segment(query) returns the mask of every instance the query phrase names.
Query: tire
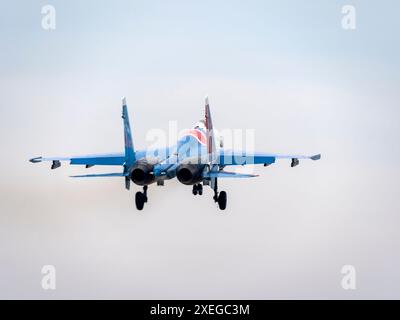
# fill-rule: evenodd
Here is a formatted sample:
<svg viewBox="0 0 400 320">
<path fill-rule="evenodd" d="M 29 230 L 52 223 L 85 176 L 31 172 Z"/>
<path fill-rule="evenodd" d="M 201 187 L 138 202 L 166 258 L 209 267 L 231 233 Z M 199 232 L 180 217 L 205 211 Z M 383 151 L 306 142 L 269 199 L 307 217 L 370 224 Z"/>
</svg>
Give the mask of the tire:
<svg viewBox="0 0 400 320">
<path fill-rule="evenodd" d="M 203 187 L 200 183 L 198 186 L 198 194 L 201 195 L 203 194 Z"/>
<path fill-rule="evenodd" d="M 145 201 L 145 197 L 143 193 L 141 192 L 137 192 L 135 195 L 135 202 L 137 210 L 143 210 L 144 205 Z"/>
<path fill-rule="evenodd" d="M 218 199 L 218 203 L 219 207 L 221 210 L 225 210 L 226 209 L 227 199 L 227 195 L 225 191 L 221 191 L 219 194 Z"/>
<path fill-rule="evenodd" d="M 193 185 L 193 187 L 192 191 L 193 195 L 197 195 L 198 193 L 198 189 L 197 185 Z"/>
</svg>

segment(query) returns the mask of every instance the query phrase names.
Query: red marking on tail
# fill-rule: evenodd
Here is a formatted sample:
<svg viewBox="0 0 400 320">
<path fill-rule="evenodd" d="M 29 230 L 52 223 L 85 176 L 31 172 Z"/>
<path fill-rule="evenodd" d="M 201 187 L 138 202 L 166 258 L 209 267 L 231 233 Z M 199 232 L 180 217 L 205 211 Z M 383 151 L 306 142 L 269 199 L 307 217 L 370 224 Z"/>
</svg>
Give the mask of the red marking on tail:
<svg viewBox="0 0 400 320">
<path fill-rule="evenodd" d="M 185 136 L 191 136 L 195 138 L 196 138 L 197 141 L 203 145 L 205 145 L 207 144 L 207 140 L 205 135 L 202 131 L 195 129 L 191 129 L 184 133 Z"/>
</svg>

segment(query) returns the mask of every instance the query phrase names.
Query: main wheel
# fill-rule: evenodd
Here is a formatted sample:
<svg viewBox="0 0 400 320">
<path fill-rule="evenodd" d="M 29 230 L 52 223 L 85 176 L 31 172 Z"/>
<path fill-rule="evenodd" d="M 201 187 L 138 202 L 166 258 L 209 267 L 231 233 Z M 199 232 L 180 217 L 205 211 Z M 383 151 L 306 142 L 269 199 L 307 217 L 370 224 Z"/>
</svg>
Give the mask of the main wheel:
<svg viewBox="0 0 400 320">
<path fill-rule="evenodd" d="M 201 195 L 203 194 L 203 186 L 200 184 L 198 184 L 198 194 Z"/>
<path fill-rule="evenodd" d="M 141 192 L 137 192 L 135 195 L 135 202 L 137 210 L 142 210 L 144 206 L 145 201 L 146 199 L 145 200 L 145 195 Z"/>
<path fill-rule="evenodd" d="M 219 194 L 218 199 L 218 203 L 219 207 L 221 210 L 225 210 L 226 209 L 227 199 L 227 195 L 225 191 L 221 191 Z"/>
<path fill-rule="evenodd" d="M 197 195 L 198 193 L 198 188 L 196 184 L 194 184 L 193 187 L 192 191 L 193 195 Z"/>
</svg>

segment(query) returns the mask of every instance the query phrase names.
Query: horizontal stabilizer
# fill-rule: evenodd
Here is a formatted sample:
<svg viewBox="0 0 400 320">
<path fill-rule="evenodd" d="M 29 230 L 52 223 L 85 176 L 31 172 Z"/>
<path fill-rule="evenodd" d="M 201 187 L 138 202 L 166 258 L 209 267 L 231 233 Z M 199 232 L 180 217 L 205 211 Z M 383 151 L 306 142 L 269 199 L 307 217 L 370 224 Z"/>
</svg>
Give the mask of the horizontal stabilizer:
<svg viewBox="0 0 400 320">
<path fill-rule="evenodd" d="M 128 174 L 122 173 L 106 173 L 102 174 L 95 174 L 77 175 L 71 176 L 69 177 L 76 178 L 83 178 L 100 177 L 123 177 L 127 175 Z"/>
<path fill-rule="evenodd" d="M 208 172 L 205 177 L 210 178 L 247 178 L 256 177 L 259 175 L 249 174 L 239 173 L 223 171 L 219 171 L 215 172 Z"/>
</svg>

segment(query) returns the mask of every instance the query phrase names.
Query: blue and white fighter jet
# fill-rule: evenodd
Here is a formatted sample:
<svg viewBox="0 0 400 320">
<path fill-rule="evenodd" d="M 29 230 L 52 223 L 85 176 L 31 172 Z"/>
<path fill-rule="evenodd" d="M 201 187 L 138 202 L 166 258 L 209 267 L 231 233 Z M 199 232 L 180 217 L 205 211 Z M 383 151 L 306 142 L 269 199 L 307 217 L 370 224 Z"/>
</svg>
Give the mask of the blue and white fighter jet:
<svg viewBox="0 0 400 320">
<path fill-rule="evenodd" d="M 136 208 L 141 211 L 148 200 L 147 190 L 150 184 L 164 185 L 164 181 L 175 178 L 183 184 L 193 186 L 192 195 L 203 195 L 203 186 L 210 186 L 214 193 L 213 199 L 221 210 L 225 210 L 227 203 L 227 195 L 225 191 L 218 191 L 218 179 L 223 178 L 245 178 L 254 177 L 258 175 L 224 171 L 225 166 L 252 165 L 262 164 L 266 166 L 272 164 L 278 159 L 291 159 L 291 168 L 299 165 L 299 159 L 320 160 L 320 154 L 311 156 L 301 155 L 282 155 L 266 153 L 258 153 L 243 151 L 230 151 L 224 150 L 221 141 L 217 141 L 213 127 L 208 98 L 205 97 L 205 118 L 199 121 L 193 129 L 189 130 L 178 140 L 176 145 L 171 147 L 158 148 L 150 150 L 135 150 L 133 142 L 127 107 L 125 98 L 122 99 L 122 116 L 124 128 L 125 151 L 120 153 L 88 155 L 69 157 L 36 157 L 29 160 L 33 163 L 51 161 L 51 169 L 55 169 L 61 166 L 61 161 L 69 161 L 71 165 L 83 165 L 87 168 L 94 166 L 122 166 L 122 172 L 113 173 L 80 175 L 70 176 L 75 178 L 104 177 L 122 177 L 125 181 L 125 188 L 129 190 L 131 181 L 136 184 L 143 187 L 143 192 L 137 192 L 135 196 Z"/>
</svg>

